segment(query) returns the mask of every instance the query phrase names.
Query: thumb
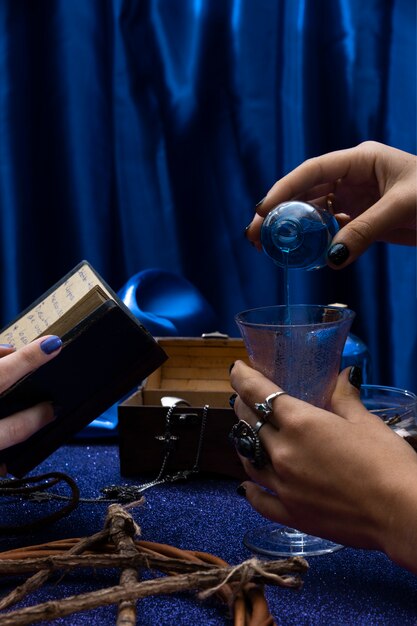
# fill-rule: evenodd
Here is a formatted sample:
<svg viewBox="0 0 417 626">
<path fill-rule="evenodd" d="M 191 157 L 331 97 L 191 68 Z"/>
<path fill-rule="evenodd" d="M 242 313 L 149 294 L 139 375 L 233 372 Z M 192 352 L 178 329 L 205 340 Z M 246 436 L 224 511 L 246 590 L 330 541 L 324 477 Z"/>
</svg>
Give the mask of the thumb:
<svg viewBox="0 0 417 626">
<path fill-rule="evenodd" d="M 56 356 L 60 351 L 62 347 L 62 341 L 57 335 L 45 335 L 4 356 L 0 360 L 0 392 L 7 389 L 17 381 Z"/>
<path fill-rule="evenodd" d="M 362 420 L 365 414 L 367 415 L 368 411 L 364 406 L 360 399 L 360 389 L 362 381 L 362 375 L 361 368 L 356 366 L 345 368 L 339 375 L 336 386 L 331 399 L 331 408 L 334 413 L 352 422 L 357 422 Z"/>
<path fill-rule="evenodd" d="M 348 222 L 343 215 L 339 221 L 341 228 L 334 238 L 327 254 L 329 264 L 337 269 L 347 266 L 355 260 L 371 246 L 375 241 L 399 241 L 397 236 L 392 236 L 393 231 L 398 231 L 405 242 L 404 227 L 398 226 L 399 215 L 406 213 L 406 199 L 396 196 L 393 191 L 389 191 L 374 204 L 365 211 Z M 392 208 L 395 204 L 396 210 Z"/>
<path fill-rule="evenodd" d="M 332 242 L 327 254 L 328 261 L 330 265 L 337 269 L 347 266 L 359 257 L 377 238 L 374 228 L 363 215 L 362 215 L 343 226 Z"/>
</svg>

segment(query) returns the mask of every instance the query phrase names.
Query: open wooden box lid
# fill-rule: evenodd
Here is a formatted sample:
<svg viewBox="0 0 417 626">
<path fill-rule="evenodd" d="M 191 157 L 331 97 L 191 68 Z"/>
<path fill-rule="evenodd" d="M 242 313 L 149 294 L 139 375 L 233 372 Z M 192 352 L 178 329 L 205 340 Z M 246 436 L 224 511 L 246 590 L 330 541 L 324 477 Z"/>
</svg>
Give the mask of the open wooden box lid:
<svg viewBox="0 0 417 626">
<path fill-rule="evenodd" d="M 226 338 L 208 337 L 206 338 L 159 338 L 158 342 L 166 352 L 169 358 L 162 366 L 148 377 L 141 390 L 143 405 L 159 405 L 163 396 L 178 396 L 189 402 L 193 406 L 200 406 L 208 404 L 213 407 L 229 408 L 228 400 L 233 390 L 230 385 L 229 378 L 229 369 L 232 363 L 238 359 L 248 362 L 248 357 L 242 338 Z"/>
</svg>

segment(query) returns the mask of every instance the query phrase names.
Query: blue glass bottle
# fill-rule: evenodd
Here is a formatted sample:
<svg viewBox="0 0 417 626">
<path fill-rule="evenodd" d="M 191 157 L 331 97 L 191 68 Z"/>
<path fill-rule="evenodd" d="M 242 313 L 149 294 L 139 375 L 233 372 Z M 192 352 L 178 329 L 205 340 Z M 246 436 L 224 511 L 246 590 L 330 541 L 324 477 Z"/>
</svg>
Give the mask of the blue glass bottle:
<svg viewBox="0 0 417 626">
<path fill-rule="evenodd" d="M 280 267 L 284 269 L 284 281 L 288 283 L 287 269 L 300 269 L 309 270 L 318 269 L 326 265 L 327 252 L 333 238 L 339 229 L 337 221 L 330 212 L 313 204 L 299 201 L 291 201 L 281 204 L 274 208 L 266 217 L 261 228 L 261 241 L 264 252 Z M 365 343 L 358 337 L 350 333 L 344 347 L 341 363 L 341 369 L 354 365 L 362 367 L 363 383 L 370 383 L 372 374 L 370 353 Z M 288 284 L 286 285 L 287 301 L 289 305 Z"/>
<path fill-rule="evenodd" d="M 290 201 L 277 206 L 266 216 L 261 229 L 261 241 L 264 252 L 278 265 L 290 269 L 301 269 L 308 270 L 317 269 L 326 265 L 326 255 L 330 244 L 338 229 L 338 223 L 332 214 L 326 210 L 309 203 L 297 201 Z"/>
</svg>

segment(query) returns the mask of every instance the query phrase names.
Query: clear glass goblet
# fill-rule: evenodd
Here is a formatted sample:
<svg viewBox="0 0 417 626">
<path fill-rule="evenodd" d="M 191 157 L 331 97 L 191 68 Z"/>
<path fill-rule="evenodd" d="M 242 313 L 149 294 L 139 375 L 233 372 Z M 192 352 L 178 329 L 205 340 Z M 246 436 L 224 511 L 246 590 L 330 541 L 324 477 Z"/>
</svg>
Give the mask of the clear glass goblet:
<svg viewBox="0 0 417 626">
<path fill-rule="evenodd" d="M 395 387 L 375 385 L 361 385 L 361 401 L 368 410 L 379 417 L 393 430 L 401 436 L 406 438 L 415 435 L 417 428 L 417 396 L 411 391 Z"/>
<path fill-rule="evenodd" d="M 235 319 L 245 344 L 251 365 L 282 388 L 289 394 L 321 408 L 328 408 L 329 404 L 338 376 L 343 348 L 355 315 L 353 310 L 321 305 L 279 305 L 248 310 L 237 314 Z M 270 556 L 303 556 L 327 554 L 343 547 L 328 540 L 308 535 L 297 530 L 274 523 L 246 532 L 244 543 L 251 551 Z"/>
</svg>

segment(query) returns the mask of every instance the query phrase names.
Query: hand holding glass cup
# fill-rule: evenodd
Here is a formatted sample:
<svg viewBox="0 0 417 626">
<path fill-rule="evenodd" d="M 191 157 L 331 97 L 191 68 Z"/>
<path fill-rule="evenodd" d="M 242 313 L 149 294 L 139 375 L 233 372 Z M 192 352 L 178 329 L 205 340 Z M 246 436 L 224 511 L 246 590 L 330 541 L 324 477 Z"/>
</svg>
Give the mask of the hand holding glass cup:
<svg viewBox="0 0 417 626">
<path fill-rule="evenodd" d="M 318 305 L 286 305 L 257 308 L 239 313 L 235 318 L 247 350 L 251 366 L 275 383 L 288 394 L 321 408 L 328 408 L 337 380 L 343 348 L 355 314 L 352 310 L 344 308 Z M 316 555 L 332 552 L 343 547 L 330 541 L 308 535 L 291 528 L 284 527 L 278 524 L 268 524 L 247 533 L 244 538 L 245 545 L 253 551 L 270 556 Z M 248 441 L 246 427 L 243 422 L 239 422 L 234 430 L 236 447 L 240 452 Z M 257 442 L 256 434 L 249 432 L 249 440 Z"/>
<path fill-rule="evenodd" d="M 246 345 L 252 366 L 293 396 L 327 409 L 338 375 L 340 359 L 347 333 L 354 315 L 352 311 L 340 316 L 341 309 L 325 306 L 298 306 L 292 307 L 270 307 L 240 313 L 236 318 Z M 417 397 L 411 391 L 375 385 L 361 385 L 361 400 L 367 409 L 378 416 L 392 429 L 407 440 L 413 447 L 417 448 Z M 253 551 L 270 556 L 314 555 L 332 552 L 342 546 L 275 524 L 270 524 L 245 534 L 244 543 Z M 260 459 L 259 450 L 263 450 L 258 433 L 265 422 L 269 421 L 268 413 L 269 402 L 274 402 L 274 408 L 279 410 L 279 396 L 284 392 L 280 391 L 257 403 L 253 407 L 258 413 L 258 421 L 254 428 L 241 419 L 233 428 L 234 442 L 239 453 L 253 463 Z"/>
</svg>

